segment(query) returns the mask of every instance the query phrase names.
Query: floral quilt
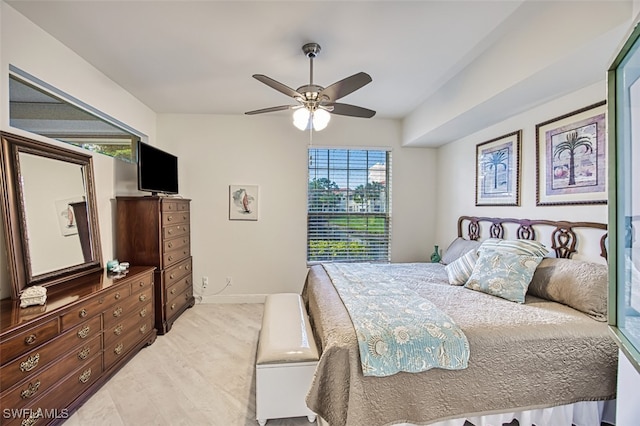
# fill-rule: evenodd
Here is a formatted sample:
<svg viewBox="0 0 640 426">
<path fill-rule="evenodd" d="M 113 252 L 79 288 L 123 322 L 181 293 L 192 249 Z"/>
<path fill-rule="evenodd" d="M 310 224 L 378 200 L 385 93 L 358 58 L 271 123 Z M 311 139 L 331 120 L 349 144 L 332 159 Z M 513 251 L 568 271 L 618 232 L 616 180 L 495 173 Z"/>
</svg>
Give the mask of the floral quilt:
<svg viewBox="0 0 640 426">
<path fill-rule="evenodd" d="M 435 368 L 454 370 L 464 369 L 468 366 L 469 352 L 469 344 L 465 335 L 452 319 L 428 300 L 420 296 L 412 287 L 412 272 L 407 264 L 400 265 L 394 264 L 385 265 L 364 263 L 336 264 L 323 265 L 340 296 L 352 320 L 359 344 L 360 358 L 364 376 L 388 376 L 401 372 L 415 373 Z"/>
</svg>

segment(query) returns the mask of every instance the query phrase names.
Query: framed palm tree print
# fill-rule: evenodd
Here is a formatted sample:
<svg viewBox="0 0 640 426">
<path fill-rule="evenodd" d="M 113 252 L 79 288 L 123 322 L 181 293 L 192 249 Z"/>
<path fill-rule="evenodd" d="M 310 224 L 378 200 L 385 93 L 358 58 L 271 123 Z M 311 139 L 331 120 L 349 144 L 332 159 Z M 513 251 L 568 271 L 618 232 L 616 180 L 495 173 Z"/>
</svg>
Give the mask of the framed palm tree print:
<svg viewBox="0 0 640 426">
<path fill-rule="evenodd" d="M 606 105 L 603 101 L 536 125 L 536 171 L 537 175 L 536 202 L 538 206 L 553 205 L 601 204 L 606 204 L 607 198 L 606 117 L 605 119 Z"/>
<path fill-rule="evenodd" d="M 514 132 L 477 145 L 476 150 L 476 206 L 518 206 L 520 202 L 519 192 L 520 168 L 520 151 L 522 130 Z"/>
</svg>

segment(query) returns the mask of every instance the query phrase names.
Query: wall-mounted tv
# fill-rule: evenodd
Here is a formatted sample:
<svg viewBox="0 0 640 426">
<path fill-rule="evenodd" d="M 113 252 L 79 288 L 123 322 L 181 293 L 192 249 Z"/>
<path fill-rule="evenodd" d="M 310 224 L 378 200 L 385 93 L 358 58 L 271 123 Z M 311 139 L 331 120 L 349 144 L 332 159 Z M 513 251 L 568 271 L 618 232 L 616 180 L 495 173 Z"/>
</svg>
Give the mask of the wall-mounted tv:
<svg viewBox="0 0 640 426">
<path fill-rule="evenodd" d="M 160 193 L 165 194 L 178 194 L 178 158 L 176 156 L 140 141 L 138 141 L 137 148 L 137 154 L 138 188 L 140 191 L 151 192 L 154 196 Z"/>
</svg>

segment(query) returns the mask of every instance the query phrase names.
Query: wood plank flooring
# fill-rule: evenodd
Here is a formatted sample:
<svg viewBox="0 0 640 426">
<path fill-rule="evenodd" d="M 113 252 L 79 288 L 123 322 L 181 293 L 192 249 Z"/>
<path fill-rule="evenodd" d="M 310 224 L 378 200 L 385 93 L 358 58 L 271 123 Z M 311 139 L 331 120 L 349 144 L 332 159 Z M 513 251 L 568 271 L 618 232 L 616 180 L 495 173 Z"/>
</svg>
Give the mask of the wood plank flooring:
<svg viewBox="0 0 640 426">
<path fill-rule="evenodd" d="M 258 424 L 255 418 L 255 356 L 263 309 L 263 304 L 198 304 L 185 312 L 175 323 L 171 331 L 165 335 L 158 337 L 155 343 L 141 351 L 65 422 L 65 426 L 80 426 L 167 425 L 254 426 Z M 305 417 L 300 418 L 268 420 L 267 426 L 315 426 Z"/>
</svg>

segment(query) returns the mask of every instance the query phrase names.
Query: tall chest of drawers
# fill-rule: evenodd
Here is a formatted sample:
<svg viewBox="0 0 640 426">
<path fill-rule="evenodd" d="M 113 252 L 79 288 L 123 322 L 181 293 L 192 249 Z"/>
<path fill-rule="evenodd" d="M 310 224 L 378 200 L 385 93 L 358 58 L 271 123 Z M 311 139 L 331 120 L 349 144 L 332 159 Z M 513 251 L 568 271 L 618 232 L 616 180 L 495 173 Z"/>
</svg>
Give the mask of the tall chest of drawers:
<svg viewBox="0 0 640 426">
<path fill-rule="evenodd" d="M 61 423 L 113 374 L 142 348 L 155 340 L 156 332 L 153 322 L 153 267 L 133 267 L 125 276 L 114 276 L 98 273 L 70 281 L 50 293 L 44 306 L 19 307 L 19 300 L 5 300 L 1 302 L 0 345 L 0 425 L 40 425 Z"/>
<path fill-rule="evenodd" d="M 192 259 L 190 249 L 190 200 L 178 198 L 148 196 L 144 197 L 116 197 L 117 206 L 116 249 L 117 256 L 120 261 L 126 261 L 136 265 L 150 265 L 156 267 L 155 278 L 155 326 L 159 334 L 164 334 L 170 330 L 175 320 L 188 308 L 195 304 L 193 292 Z"/>
</svg>

